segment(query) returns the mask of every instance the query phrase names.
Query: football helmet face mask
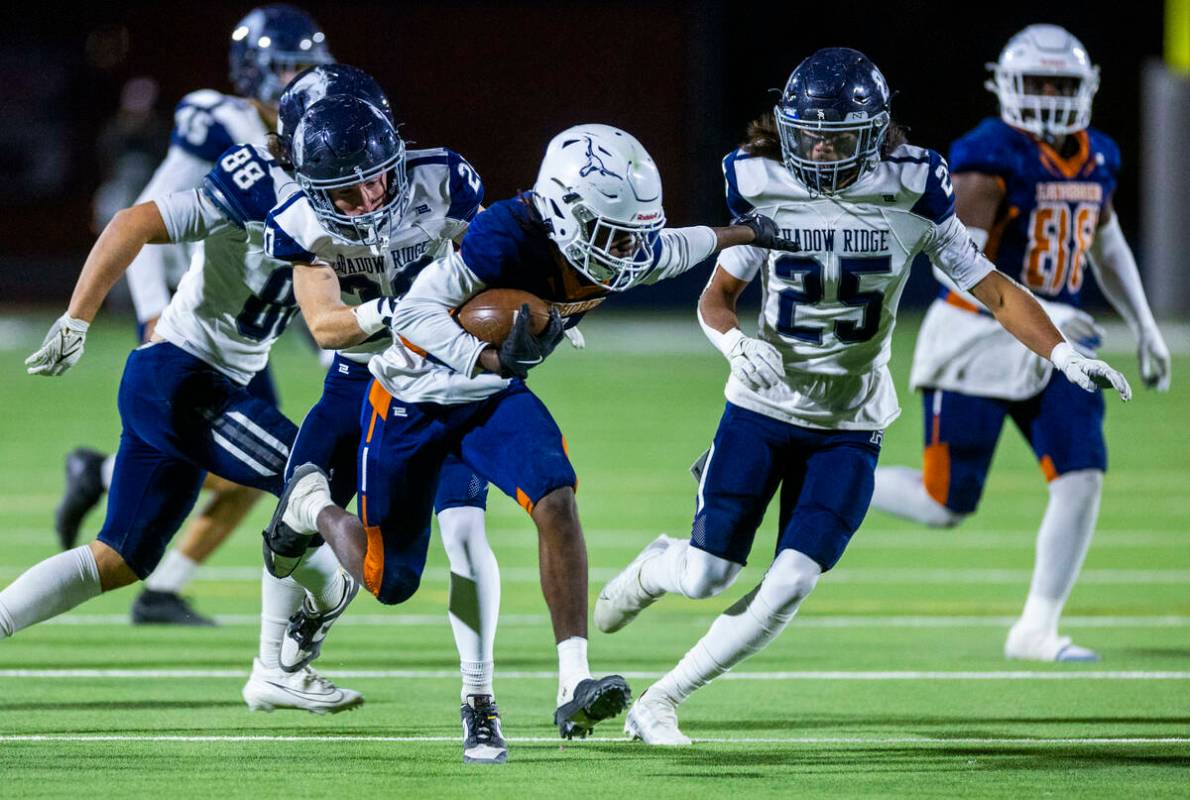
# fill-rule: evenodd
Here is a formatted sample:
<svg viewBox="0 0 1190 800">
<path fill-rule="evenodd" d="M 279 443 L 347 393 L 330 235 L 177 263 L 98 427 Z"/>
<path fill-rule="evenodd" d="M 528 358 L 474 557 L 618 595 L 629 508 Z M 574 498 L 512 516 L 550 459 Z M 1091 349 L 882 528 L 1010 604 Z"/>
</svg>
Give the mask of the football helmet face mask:
<svg viewBox="0 0 1190 800">
<path fill-rule="evenodd" d="M 382 89 L 372 76 L 362 70 L 343 64 L 325 64 L 308 68 L 293 79 L 282 93 L 278 106 L 277 134 L 283 149 L 292 162 L 292 149 L 293 133 L 306 110 L 314 103 L 328 96 L 341 94 L 359 98 L 378 108 L 395 125 L 391 104 Z"/>
<path fill-rule="evenodd" d="M 252 9 L 233 29 L 229 54 L 230 80 L 237 93 L 273 106 L 277 103 L 289 78 L 309 66 L 330 63 L 334 60 L 326 44 L 325 35 L 318 24 L 304 12 L 286 4 L 273 4 Z"/>
<path fill-rule="evenodd" d="M 1040 24 L 1029 26 L 1012 37 L 1001 52 L 998 62 L 987 64 L 993 78 L 984 84 L 999 100 L 1001 117 L 1005 123 L 1049 140 L 1085 129 L 1089 125 L 1093 99 L 1099 84 L 1099 68 L 1093 64 L 1081 42 L 1062 27 L 1053 25 Z"/>
<path fill-rule="evenodd" d="M 890 94 L 887 83 L 878 68 L 860 52 L 847 48 L 826 48 L 816 52 L 798 65 L 791 74 L 774 111 L 785 167 L 814 194 L 833 195 L 852 184 L 877 163 L 890 123 Z"/>
<path fill-rule="evenodd" d="M 550 228 L 550 237 L 570 264 L 587 278 L 613 291 L 623 291 L 640 282 L 653 267 L 658 236 L 665 224 L 660 177 L 655 163 L 639 141 L 626 132 L 607 125 L 587 124 L 572 127 L 555 137 L 548 146 L 534 188 L 534 204 Z"/>
<path fill-rule="evenodd" d="M 332 95 L 313 103 L 304 114 L 293 135 L 293 164 L 297 181 L 309 199 L 313 209 L 325 229 L 334 236 L 353 244 L 376 245 L 385 241 L 408 207 L 410 195 L 405 168 L 406 148 L 392 123 L 382 111 L 364 100 L 348 95 Z M 336 191 L 363 185 L 372 185 L 379 179 L 384 180 L 383 193 L 377 208 L 361 213 L 347 213 L 334 204 Z"/>
</svg>

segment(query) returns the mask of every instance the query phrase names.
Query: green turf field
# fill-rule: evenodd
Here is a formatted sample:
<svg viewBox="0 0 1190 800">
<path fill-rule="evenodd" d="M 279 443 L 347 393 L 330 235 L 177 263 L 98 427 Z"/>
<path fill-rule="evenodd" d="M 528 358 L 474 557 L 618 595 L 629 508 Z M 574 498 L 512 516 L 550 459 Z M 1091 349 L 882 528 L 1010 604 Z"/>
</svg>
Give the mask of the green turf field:
<svg viewBox="0 0 1190 800">
<path fill-rule="evenodd" d="M 1003 439 L 981 511 L 961 531 L 923 531 L 874 513 L 780 640 L 682 707 L 682 725 L 697 745 L 677 752 L 622 741 L 616 720 L 604 724 L 593 741 L 560 744 L 552 724 L 556 657 L 536 574 L 536 540 L 528 519 L 516 504 L 494 493 L 487 520 L 505 581 L 495 683 L 510 743 L 510 764 L 494 768 L 461 764 L 456 659 L 446 617 L 446 559 L 435 541 L 422 591 L 403 607 L 387 608 L 362 594 L 329 639 L 318 667 L 368 697 L 361 710 L 327 718 L 296 712 L 250 713 L 238 696 L 256 648 L 260 529 L 272 509 L 262 505 L 191 589 L 196 605 L 224 622 L 216 630 L 136 629 L 125 623 L 131 589 L 100 598 L 59 620 L 0 642 L 0 797 L 306 798 L 337 797 L 613 797 L 984 796 L 1015 797 L 1186 796 L 1190 791 L 1190 575 L 1187 435 L 1189 358 L 1175 361 L 1175 391 L 1161 397 L 1142 390 L 1128 407 L 1109 398 L 1108 431 L 1111 461 L 1097 538 L 1069 605 L 1065 631 L 1103 655 L 1101 664 L 1053 666 L 1005 662 L 999 654 L 1008 625 L 1023 603 L 1046 490 L 1028 451 L 1012 429 Z M 581 482 L 579 497 L 590 552 L 592 594 L 658 532 L 685 535 L 695 487 L 685 468 L 710 440 L 720 412 L 726 367 L 687 317 L 648 321 L 603 312 L 585 326 L 588 351 L 563 349 L 531 378 L 565 431 Z M 91 330 L 84 361 L 63 379 L 27 378 L 20 361 L 35 347 L 51 317 L 6 314 L 0 325 L 0 586 L 56 548 L 49 520 L 62 482 L 62 454 L 77 443 L 111 449 L 119 431 L 114 394 L 130 337 L 127 320 L 104 321 Z M 617 636 L 591 635 L 592 667 L 625 673 L 638 693 L 685 652 L 719 611 L 758 581 L 771 552 L 775 522 L 770 519 L 758 536 L 753 563 L 725 597 L 698 602 L 667 598 Z M 278 345 L 274 362 L 288 414 L 298 420 L 319 392 L 322 374 L 296 337 Z M 916 462 L 921 424 L 917 400 L 904 390 L 914 323 L 898 334 L 894 364 L 906 412 L 886 435 L 883 464 Z M 1134 358 L 1120 353 L 1112 358 L 1136 382 Z"/>
</svg>

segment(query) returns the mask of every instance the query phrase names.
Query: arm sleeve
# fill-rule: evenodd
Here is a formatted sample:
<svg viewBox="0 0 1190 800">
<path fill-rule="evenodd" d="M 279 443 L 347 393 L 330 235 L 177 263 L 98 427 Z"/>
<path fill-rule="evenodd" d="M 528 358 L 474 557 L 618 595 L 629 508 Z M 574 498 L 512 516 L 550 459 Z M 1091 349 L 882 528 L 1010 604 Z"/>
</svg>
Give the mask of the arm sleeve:
<svg viewBox="0 0 1190 800">
<path fill-rule="evenodd" d="M 454 320 L 451 311 L 485 288 L 485 284 L 468 267 L 459 254 L 452 253 L 446 257 L 430 264 L 419 274 L 407 293 L 397 305 L 392 322 L 394 331 L 411 343 L 431 354 L 451 368 L 464 375 L 473 375 L 481 352 L 489 345 L 466 331 Z"/>
<path fill-rule="evenodd" d="M 1145 330 L 1156 329 L 1156 324 L 1145 294 L 1134 256 L 1121 230 L 1117 215 L 1113 214 L 1111 220 L 1096 232 L 1090 251 L 1091 262 L 1104 295 L 1125 320 L 1136 337 L 1140 338 Z"/>
<path fill-rule="evenodd" d="M 728 248 L 719 254 L 718 265 L 735 278 L 748 282 L 754 279 L 767 258 L 767 251 L 750 245 L 740 245 Z"/>
<path fill-rule="evenodd" d="M 172 242 L 198 242 L 233 225 L 205 193 L 198 189 L 191 189 L 170 194 L 154 201 L 162 216 L 167 231 Z"/>
<path fill-rule="evenodd" d="M 703 226 L 685 228 L 667 229 L 661 231 L 658 242 L 659 256 L 656 264 L 642 283 L 652 284 L 684 273 L 714 254 L 717 246 L 717 236 L 711 228 Z"/>
<path fill-rule="evenodd" d="M 183 271 L 188 260 L 186 247 L 179 245 L 148 245 L 143 248 L 130 265 L 126 273 L 128 284 L 139 322 L 146 322 L 157 317 L 169 302 L 171 296 L 170 273 Z M 178 147 L 171 147 L 165 159 L 158 167 L 149 183 L 137 199 L 137 204 L 163 197 L 171 193 L 196 187 L 210 168 L 209 163 Z"/>
<path fill-rule="evenodd" d="M 952 214 L 946 221 L 933 227 L 930 232 L 924 249 L 934 265 L 940 269 L 953 283 L 959 289 L 965 291 L 970 289 L 995 269 L 994 265 L 984 256 L 972 239 L 965 226 Z"/>
</svg>

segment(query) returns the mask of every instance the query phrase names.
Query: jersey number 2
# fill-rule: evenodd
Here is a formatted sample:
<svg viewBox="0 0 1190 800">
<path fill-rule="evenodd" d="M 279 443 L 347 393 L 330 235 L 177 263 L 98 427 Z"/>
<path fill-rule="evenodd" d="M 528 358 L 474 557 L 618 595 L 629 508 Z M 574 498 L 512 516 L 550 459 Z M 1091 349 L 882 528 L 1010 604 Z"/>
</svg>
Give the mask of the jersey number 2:
<svg viewBox="0 0 1190 800">
<path fill-rule="evenodd" d="M 841 279 L 838 290 L 838 301 L 848 306 L 854 306 L 862 309 L 861 321 L 837 320 L 832 324 L 835 336 L 843 343 L 857 343 L 870 340 L 878 329 L 884 296 L 881 291 L 860 291 L 860 279 L 863 274 L 887 274 L 891 272 L 891 256 L 868 258 L 840 258 Z M 824 266 L 815 257 L 784 255 L 776 260 L 774 267 L 777 276 L 787 280 L 802 275 L 802 289 L 785 289 L 780 292 L 777 329 L 780 334 L 806 342 L 821 344 L 825 324 L 796 324 L 798 304 L 815 306 L 822 301 L 824 294 L 822 275 Z"/>
</svg>

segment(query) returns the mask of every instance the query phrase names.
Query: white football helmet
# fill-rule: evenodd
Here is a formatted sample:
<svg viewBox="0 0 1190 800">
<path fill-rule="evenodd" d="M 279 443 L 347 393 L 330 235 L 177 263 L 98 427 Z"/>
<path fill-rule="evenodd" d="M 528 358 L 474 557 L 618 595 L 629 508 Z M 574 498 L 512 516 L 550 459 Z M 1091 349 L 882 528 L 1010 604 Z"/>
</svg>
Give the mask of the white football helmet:
<svg viewBox="0 0 1190 800">
<path fill-rule="evenodd" d="M 1092 101 L 1099 84 L 1099 68 L 1092 64 L 1082 43 L 1062 27 L 1048 24 L 1035 24 L 1027 27 L 1012 37 L 1001 52 L 998 62 L 986 64 L 994 77 L 984 85 L 999 98 L 1002 119 L 1008 124 L 1046 138 L 1073 133 L 1086 128 L 1090 121 Z M 1042 93 L 1037 80 L 1046 78 L 1073 79 L 1069 94 L 1048 95 Z"/>
<path fill-rule="evenodd" d="M 603 124 L 585 124 L 569 128 L 550 141 L 534 187 L 534 202 L 542 217 L 551 227 L 550 236 L 570 264 L 591 280 L 615 291 L 622 291 L 640 282 L 653 267 L 655 242 L 665 223 L 660 176 L 654 161 L 638 140 L 624 131 Z"/>
</svg>

